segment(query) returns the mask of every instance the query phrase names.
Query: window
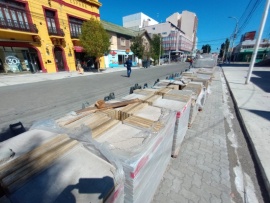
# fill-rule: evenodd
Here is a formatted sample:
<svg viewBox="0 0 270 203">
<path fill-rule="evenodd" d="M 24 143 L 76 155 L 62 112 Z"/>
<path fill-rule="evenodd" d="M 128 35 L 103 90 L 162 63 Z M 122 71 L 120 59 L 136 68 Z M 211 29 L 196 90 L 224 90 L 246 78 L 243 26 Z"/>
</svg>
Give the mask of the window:
<svg viewBox="0 0 270 203">
<path fill-rule="evenodd" d="M 78 38 L 81 33 L 81 28 L 84 21 L 83 20 L 71 17 L 69 19 L 70 30 L 72 39 L 73 38 Z"/>
<path fill-rule="evenodd" d="M 153 27 L 152 30 L 155 30 L 155 27 Z"/>
<path fill-rule="evenodd" d="M 124 38 L 120 38 L 120 45 L 122 46 L 126 46 L 126 40 Z"/>
<path fill-rule="evenodd" d="M 29 22 L 26 12 L 25 4 L 17 2 L 3 1 L 0 0 L 0 27 L 8 28 L 12 29 L 28 31 L 32 31 L 36 32 L 36 30 L 32 29 L 30 29 Z M 30 27 L 33 28 L 34 28 L 34 26 Z"/>
<path fill-rule="evenodd" d="M 45 12 L 46 16 L 46 20 L 48 28 L 49 34 L 57 34 L 57 32 L 55 20 L 55 12 L 53 11 L 46 10 Z"/>
</svg>

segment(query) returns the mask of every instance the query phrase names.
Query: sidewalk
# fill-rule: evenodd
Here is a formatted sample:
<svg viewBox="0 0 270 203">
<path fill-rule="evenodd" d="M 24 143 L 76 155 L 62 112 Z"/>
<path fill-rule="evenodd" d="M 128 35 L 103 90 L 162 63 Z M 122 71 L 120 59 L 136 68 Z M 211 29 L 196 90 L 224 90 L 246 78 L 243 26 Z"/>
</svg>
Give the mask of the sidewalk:
<svg viewBox="0 0 270 203">
<path fill-rule="evenodd" d="M 252 77 L 252 82 L 248 85 L 244 85 L 246 75 L 248 67 L 224 67 L 224 76 L 221 68 L 217 67 L 214 79 L 211 86 L 211 94 L 209 94 L 202 112 L 198 114 L 193 124 L 187 133 L 180 150 L 179 157 L 171 159 L 171 163 L 166 172 L 152 202 L 155 203 L 172 202 L 176 203 L 197 202 L 213 203 L 248 202 L 264 202 L 259 191 L 255 191 L 253 183 L 248 175 L 244 172 L 245 163 L 240 163 L 236 148 L 243 147 L 237 144 L 237 132 L 233 132 L 233 119 L 228 102 L 229 93 L 226 84 L 225 77 L 228 82 L 235 98 L 239 109 L 248 132 L 260 165 L 264 181 L 267 186 L 267 188 L 269 194 L 270 163 L 266 156 L 270 153 L 269 147 L 270 119 L 269 109 L 270 111 L 269 93 L 270 88 L 269 84 L 270 68 L 255 68 Z M 231 151 L 235 151 L 237 161 L 235 165 L 231 161 Z M 233 172 L 229 171 L 233 168 Z"/>
<path fill-rule="evenodd" d="M 106 68 L 106 69 L 99 72 L 92 72 L 94 71 L 88 72 L 84 72 L 84 74 L 80 74 L 76 71 L 72 72 L 67 72 L 47 73 L 37 73 L 33 74 L 31 73 L 23 74 L 5 75 L 1 75 L 0 78 L 0 87 L 5 86 L 21 84 L 33 83 L 38 82 L 54 80 L 63 79 L 67 78 L 80 77 L 92 75 L 109 73 L 114 72 L 120 71 L 124 71 L 127 69 L 124 67 L 120 67 L 118 68 Z M 133 67 L 133 69 L 139 69 L 143 67 L 141 67 Z"/>
<path fill-rule="evenodd" d="M 237 105 L 241 120 L 246 130 L 246 134 L 248 135 L 255 157 L 258 163 L 268 191 L 268 194 L 270 194 L 270 163 L 269 159 L 270 149 L 270 85 L 270 67 L 255 67 L 252 72 L 251 79 L 249 84 L 245 84 L 246 77 L 248 73 L 249 67 L 223 67 L 223 70 L 231 91 L 233 95 L 234 100 Z"/>
</svg>

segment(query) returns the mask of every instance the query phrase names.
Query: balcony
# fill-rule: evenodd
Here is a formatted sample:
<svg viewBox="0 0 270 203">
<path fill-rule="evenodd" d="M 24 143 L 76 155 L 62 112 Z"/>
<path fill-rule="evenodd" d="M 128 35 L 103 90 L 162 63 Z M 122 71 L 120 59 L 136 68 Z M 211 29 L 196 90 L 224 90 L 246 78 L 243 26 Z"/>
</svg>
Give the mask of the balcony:
<svg viewBox="0 0 270 203">
<path fill-rule="evenodd" d="M 28 23 L 21 21 L 7 20 L 3 18 L 0 18 L 0 28 L 5 29 L 9 29 L 19 31 L 29 32 L 34 33 L 38 33 L 38 29 L 37 29 L 35 24 Z"/>
<path fill-rule="evenodd" d="M 54 35 L 52 36 L 57 36 L 64 37 L 65 35 L 64 31 L 61 29 L 60 29 L 53 27 L 48 27 L 48 32 L 50 36 Z"/>
</svg>

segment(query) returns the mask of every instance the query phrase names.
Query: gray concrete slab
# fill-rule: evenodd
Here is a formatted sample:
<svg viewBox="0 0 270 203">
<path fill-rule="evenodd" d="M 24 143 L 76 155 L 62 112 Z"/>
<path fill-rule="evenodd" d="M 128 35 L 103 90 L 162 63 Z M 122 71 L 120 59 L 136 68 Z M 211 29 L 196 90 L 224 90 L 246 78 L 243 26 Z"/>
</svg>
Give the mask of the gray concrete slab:
<svg viewBox="0 0 270 203">
<path fill-rule="evenodd" d="M 234 98 L 240 113 L 242 121 L 246 129 L 257 160 L 259 165 L 269 194 L 270 194 L 270 164 L 269 160 L 270 148 L 269 149 L 270 143 L 270 67 L 254 67 L 249 84 L 245 84 L 246 76 L 247 76 L 249 67 L 223 67 L 224 74 Z"/>
</svg>

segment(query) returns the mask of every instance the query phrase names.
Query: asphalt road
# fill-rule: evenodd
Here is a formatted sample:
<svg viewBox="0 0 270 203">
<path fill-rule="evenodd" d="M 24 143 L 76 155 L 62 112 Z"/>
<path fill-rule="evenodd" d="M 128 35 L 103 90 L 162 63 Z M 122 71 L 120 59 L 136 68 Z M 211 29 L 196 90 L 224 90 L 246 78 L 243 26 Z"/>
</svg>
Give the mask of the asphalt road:
<svg viewBox="0 0 270 203">
<path fill-rule="evenodd" d="M 156 67 L 152 67 L 145 69 L 133 69 L 130 79 L 126 77 L 126 71 L 120 71 L 107 74 L 90 75 L 90 76 L 70 78 L 59 80 L 9 86 L 0 88 L 0 142 L 6 139 L 11 135 L 9 131 L 9 125 L 18 122 L 22 122 L 25 128 L 28 129 L 36 121 L 47 119 L 57 119 L 72 111 L 81 109 L 84 102 L 86 103 L 92 104 L 108 95 L 113 91 L 117 99 L 129 94 L 130 88 L 137 83 L 142 86 L 147 83 L 148 87 L 152 86 L 157 79 L 164 79 L 173 73 L 178 73 L 185 70 L 190 65 L 187 63 L 177 63 L 179 64 L 168 65 L 164 65 Z"/>
</svg>

